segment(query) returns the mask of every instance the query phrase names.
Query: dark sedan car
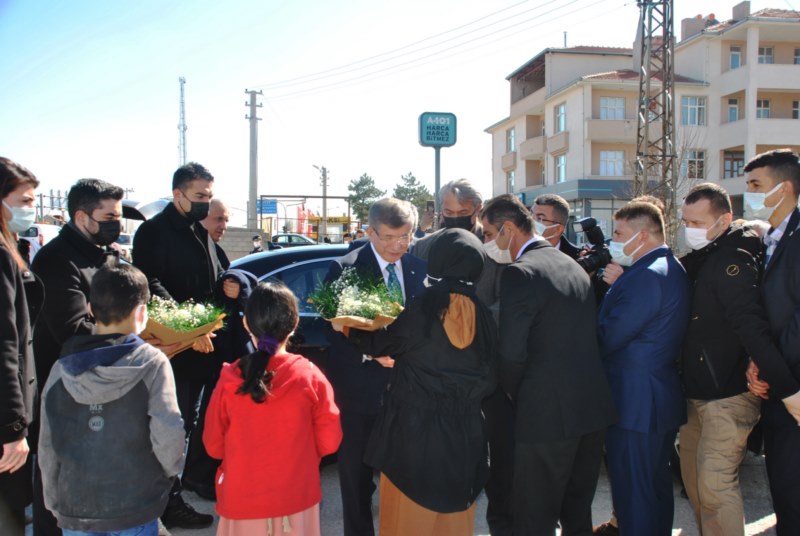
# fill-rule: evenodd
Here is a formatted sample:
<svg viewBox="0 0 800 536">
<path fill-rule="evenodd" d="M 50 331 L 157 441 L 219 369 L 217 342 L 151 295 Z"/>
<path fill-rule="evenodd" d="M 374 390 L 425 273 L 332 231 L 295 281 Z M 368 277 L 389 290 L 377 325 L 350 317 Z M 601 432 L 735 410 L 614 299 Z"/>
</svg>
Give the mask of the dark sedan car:
<svg viewBox="0 0 800 536">
<path fill-rule="evenodd" d="M 294 233 L 275 234 L 271 238 L 271 242 L 282 247 L 293 247 L 315 245 L 319 243 L 306 236 Z"/>
<path fill-rule="evenodd" d="M 280 281 L 293 291 L 299 302 L 300 323 L 291 341 L 289 349 L 303 355 L 313 361 L 324 371 L 326 366 L 328 341 L 325 333 L 326 323 L 308 301 L 310 295 L 324 278 L 331 261 L 347 254 L 348 245 L 319 245 L 315 247 L 289 248 L 249 255 L 233 262 L 231 268 L 242 269 L 254 274 L 260 281 Z"/>
</svg>

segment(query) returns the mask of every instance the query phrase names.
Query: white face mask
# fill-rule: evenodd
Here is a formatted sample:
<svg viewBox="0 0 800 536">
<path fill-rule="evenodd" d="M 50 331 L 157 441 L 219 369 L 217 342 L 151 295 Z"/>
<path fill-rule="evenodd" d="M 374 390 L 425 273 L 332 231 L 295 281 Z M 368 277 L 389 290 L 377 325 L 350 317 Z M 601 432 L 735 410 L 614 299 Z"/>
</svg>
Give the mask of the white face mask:
<svg viewBox="0 0 800 536">
<path fill-rule="evenodd" d="M 509 247 L 504 250 L 500 249 L 496 242 L 497 235 L 498 237 L 503 229 L 502 225 L 500 230 L 499 230 L 495 239 L 484 243 L 483 246 L 485 253 L 493 260 L 499 264 L 510 264 L 512 260 L 510 252 L 510 240 L 509 243 Z"/>
<path fill-rule="evenodd" d="M 3 200 L 3 204 L 11 213 L 11 218 L 7 224 L 10 232 L 15 233 L 23 232 L 31 227 L 35 221 L 36 215 L 36 209 L 32 207 L 14 207 L 10 206 Z"/>
<path fill-rule="evenodd" d="M 636 232 L 630 239 L 625 242 L 621 242 L 611 241 L 609 244 L 609 251 L 613 260 L 623 267 L 627 267 L 633 265 L 633 257 L 644 245 L 643 243 L 638 247 L 629 255 L 625 254 L 624 250 L 626 246 L 639 236 L 639 232 Z"/>
<path fill-rule="evenodd" d="M 556 228 L 560 224 L 554 224 L 547 226 L 540 222 L 534 219 L 533 223 L 535 228 L 535 233 L 543 237 L 546 241 L 552 238 L 556 235 L 546 236 L 545 234 L 548 230 Z"/>
<path fill-rule="evenodd" d="M 746 219 L 755 219 L 768 221 L 771 216 L 783 200 L 783 196 L 772 208 L 765 205 L 765 200 L 779 190 L 783 183 L 783 181 L 767 193 L 745 192 L 743 197 L 744 207 L 744 215 Z"/>
<path fill-rule="evenodd" d="M 685 239 L 688 246 L 693 250 L 697 250 L 702 249 L 711 243 L 714 240 L 708 238 L 709 231 L 715 227 L 719 223 L 722 216 L 721 216 L 708 228 L 693 228 L 685 227 L 684 229 Z"/>
<path fill-rule="evenodd" d="M 135 332 L 137 335 L 141 333 L 145 328 L 148 322 L 148 316 L 147 307 L 146 305 L 142 305 L 140 306 L 144 308 L 142 324 L 138 325 L 138 323 L 135 327 Z"/>
</svg>

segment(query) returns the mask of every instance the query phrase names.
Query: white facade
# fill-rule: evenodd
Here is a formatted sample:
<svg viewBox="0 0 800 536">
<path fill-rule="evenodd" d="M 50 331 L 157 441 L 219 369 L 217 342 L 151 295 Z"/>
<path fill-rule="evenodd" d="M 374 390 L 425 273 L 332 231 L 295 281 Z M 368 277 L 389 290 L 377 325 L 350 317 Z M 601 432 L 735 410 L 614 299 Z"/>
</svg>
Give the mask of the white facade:
<svg viewBox="0 0 800 536">
<path fill-rule="evenodd" d="M 529 205 L 539 193 L 557 193 L 570 201 L 575 218 L 590 215 L 603 219 L 629 199 L 636 150 L 638 85 L 637 64 L 631 49 L 577 47 L 568 49 L 546 49 L 508 77 L 511 92 L 509 116 L 485 130 L 492 134 L 493 194 L 516 193 Z M 739 175 L 744 162 L 759 152 L 780 147 L 800 148 L 800 122 L 797 118 L 800 98 L 800 13 L 771 9 L 750 15 L 747 1 L 734 8 L 737 19 L 705 28 L 705 20 L 691 19 L 683 22 L 684 38 L 675 48 L 675 99 L 676 149 L 682 161 L 677 168 L 687 188 L 693 179 L 721 182 L 734 197 L 735 208 L 739 209 L 745 179 Z"/>
</svg>

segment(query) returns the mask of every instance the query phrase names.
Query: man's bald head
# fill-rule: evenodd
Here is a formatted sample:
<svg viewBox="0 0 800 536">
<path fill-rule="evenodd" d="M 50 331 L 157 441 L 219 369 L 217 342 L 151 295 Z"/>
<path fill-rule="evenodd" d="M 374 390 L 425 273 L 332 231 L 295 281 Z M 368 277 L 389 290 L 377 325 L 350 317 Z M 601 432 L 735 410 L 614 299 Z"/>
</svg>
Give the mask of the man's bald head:
<svg viewBox="0 0 800 536">
<path fill-rule="evenodd" d="M 214 242 L 219 242 L 225 233 L 229 219 L 229 212 L 227 207 L 222 200 L 213 197 L 210 203 L 208 216 L 200 222 L 206 229 Z"/>
</svg>

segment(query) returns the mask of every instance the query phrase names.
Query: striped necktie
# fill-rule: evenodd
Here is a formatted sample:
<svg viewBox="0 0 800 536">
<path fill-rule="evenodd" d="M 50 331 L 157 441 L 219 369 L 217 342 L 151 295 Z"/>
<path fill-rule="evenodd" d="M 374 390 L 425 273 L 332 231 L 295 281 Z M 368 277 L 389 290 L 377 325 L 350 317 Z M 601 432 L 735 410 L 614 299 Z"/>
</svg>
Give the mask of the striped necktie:
<svg viewBox="0 0 800 536">
<path fill-rule="evenodd" d="M 389 274 L 388 279 L 387 286 L 391 294 L 397 296 L 399 302 L 402 306 L 404 303 L 404 298 L 401 286 L 395 270 L 396 270 L 396 266 L 393 262 L 387 265 L 387 270 Z"/>
</svg>

